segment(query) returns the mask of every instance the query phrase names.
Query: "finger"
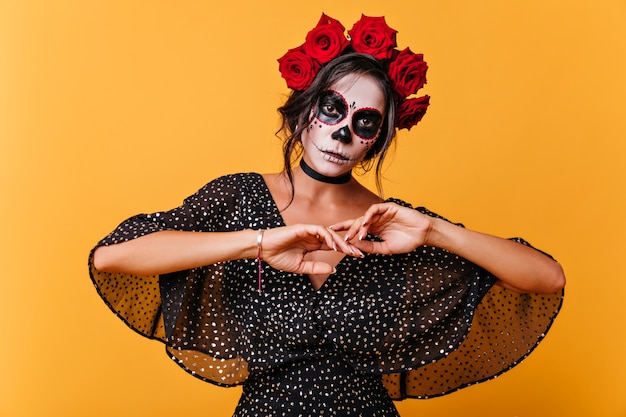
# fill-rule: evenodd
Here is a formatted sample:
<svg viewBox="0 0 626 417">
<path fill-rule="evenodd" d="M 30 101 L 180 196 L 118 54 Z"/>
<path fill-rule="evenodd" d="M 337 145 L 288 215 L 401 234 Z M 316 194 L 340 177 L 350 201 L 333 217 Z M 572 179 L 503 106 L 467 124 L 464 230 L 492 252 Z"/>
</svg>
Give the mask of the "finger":
<svg viewBox="0 0 626 417">
<path fill-rule="evenodd" d="M 365 257 L 361 250 L 357 248 L 353 245 L 345 240 L 342 236 L 332 229 L 328 229 L 328 233 L 333 237 L 333 241 L 335 245 L 335 249 L 347 254 L 354 256 L 361 257 Z"/>
<path fill-rule="evenodd" d="M 345 220 L 334 224 L 328 227 L 332 230 L 335 231 L 341 231 L 348 230 L 356 220 L 354 219 L 348 219 L 350 220 Z"/>
<path fill-rule="evenodd" d="M 393 204 L 387 203 L 380 204 L 376 204 L 370 207 L 363 217 L 362 227 L 362 231 L 374 230 L 374 233 L 386 224 L 394 221 L 395 211 Z"/>
<path fill-rule="evenodd" d="M 358 235 L 362 235 L 361 238 L 368 234 L 359 233 L 360 228 L 362 225 L 362 217 L 355 219 L 351 219 L 342 221 L 329 226 L 329 230 L 330 229 L 337 232 L 346 231 L 344 235 L 344 241 L 351 241 L 354 237 Z"/>
<path fill-rule="evenodd" d="M 366 235 L 366 231 L 365 234 L 361 231 L 362 227 L 362 221 L 360 217 L 358 220 L 353 222 L 351 226 L 347 229 L 345 234 L 344 235 L 344 240 L 349 241 L 351 241 L 356 238 L 361 239 Z"/>
<path fill-rule="evenodd" d="M 307 240 L 311 243 L 315 242 L 313 247 L 309 247 L 308 250 L 329 250 L 340 251 L 349 255 L 363 257 L 364 255 L 361 251 L 343 240 L 337 232 L 320 226 L 312 225 L 306 226 Z"/>
<path fill-rule="evenodd" d="M 384 242 L 380 242 L 365 240 L 355 241 L 354 246 L 363 252 L 371 254 L 390 254 L 391 252 L 385 244 Z"/>
<path fill-rule="evenodd" d="M 320 241 L 324 246 L 325 247 L 321 249 L 331 249 L 335 251 L 339 250 L 338 249 L 337 244 L 337 240 L 331 231 L 325 228 L 322 228 L 321 233 L 322 233 L 319 237 Z"/>
<path fill-rule="evenodd" d="M 376 250 L 376 246 L 375 244 L 379 242 L 377 242 L 366 240 L 355 241 L 354 246 L 356 247 L 363 252 L 372 254 L 373 253 L 378 253 Z"/>
<path fill-rule="evenodd" d="M 364 239 L 370 231 L 370 227 L 379 223 L 389 208 L 389 203 L 378 203 L 370 206 L 363 216 L 349 224 L 343 223 L 342 226 L 347 228 L 346 239 L 351 240 L 357 238 L 360 240 Z"/>
<path fill-rule="evenodd" d="M 315 225 L 303 225 L 305 234 L 301 237 L 307 240 L 311 245 L 315 240 L 316 244 L 313 250 L 333 250 L 340 251 L 351 256 L 364 257 L 362 251 L 346 241 L 334 230 Z M 312 249 L 310 246 L 308 250 Z"/>
<path fill-rule="evenodd" d="M 378 204 L 374 204 L 368 208 L 364 215 L 362 219 L 362 225 L 368 225 L 374 223 L 379 220 L 384 213 L 386 213 L 389 208 L 389 203 L 380 203 Z"/>
<path fill-rule="evenodd" d="M 334 267 L 327 263 L 318 261 L 303 261 L 297 271 L 293 271 L 300 274 L 330 274 L 336 271 Z"/>
<path fill-rule="evenodd" d="M 302 241 L 310 244 L 314 242 L 320 245 L 320 247 L 325 245 L 329 247 L 324 249 L 333 248 L 332 238 L 324 227 L 316 225 L 310 225 L 301 225 L 304 233 L 300 233 L 299 237 Z M 329 241 L 329 237 L 331 238 Z"/>
</svg>

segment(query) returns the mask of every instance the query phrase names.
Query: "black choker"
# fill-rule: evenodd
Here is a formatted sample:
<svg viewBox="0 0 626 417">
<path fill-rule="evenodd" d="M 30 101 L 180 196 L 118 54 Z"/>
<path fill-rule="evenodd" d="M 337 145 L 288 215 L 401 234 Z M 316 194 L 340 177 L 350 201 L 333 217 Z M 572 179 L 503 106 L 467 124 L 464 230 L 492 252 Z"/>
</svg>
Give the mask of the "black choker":
<svg viewBox="0 0 626 417">
<path fill-rule="evenodd" d="M 304 158 L 300 158 L 300 166 L 304 173 L 311 178 L 321 182 L 333 184 L 344 184 L 350 181 L 352 177 L 351 171 L 338 177 L 330 177 L 319 173 L 305 163 Z"/>
</svg>

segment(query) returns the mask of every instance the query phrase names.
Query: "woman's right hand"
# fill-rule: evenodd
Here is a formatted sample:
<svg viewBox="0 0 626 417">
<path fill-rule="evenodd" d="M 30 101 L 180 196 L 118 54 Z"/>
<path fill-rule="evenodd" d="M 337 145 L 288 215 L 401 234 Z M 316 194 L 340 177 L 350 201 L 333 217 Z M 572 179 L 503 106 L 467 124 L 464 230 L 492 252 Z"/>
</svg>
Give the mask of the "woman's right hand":
<svg viewBox="0 0 626 417">
<path fill-rule="evenodd" d="M 325 262 L 306 259 L 306 254 L 316 251 L 339 251 L 352 256 L 362 257 L 363 253 L 353 245 L 345 241 L 341 235 L 334 231 L 319 225 L 303 224 L 268 229 L 263 232 L 261 248 L 261 258 L 275 269 L 301 274 L 329 274 L 334 272 L 334 267 Z"/>
</svg>

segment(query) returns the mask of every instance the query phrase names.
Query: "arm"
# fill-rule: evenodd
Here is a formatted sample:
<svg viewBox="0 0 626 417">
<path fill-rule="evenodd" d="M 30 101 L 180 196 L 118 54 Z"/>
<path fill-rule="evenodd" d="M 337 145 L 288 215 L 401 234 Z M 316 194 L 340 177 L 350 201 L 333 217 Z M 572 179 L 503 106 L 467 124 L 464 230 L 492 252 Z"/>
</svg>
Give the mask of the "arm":
<svg viewBox="0 0 626 417">
<path fill-rule="evenodd" d="M 238 205 L 238 200 L 251 185 L 249 176 L 230 175 L 215 179 L 184 200 L 182 205 L 168 211 L 134 216 L 126 220 L 113 232 L 103 240 L 93 254 L 94 268 L 103 272 L 115 272 L 139 275 L 153 275 L 173 272 L 212 264 L 223 261 L 257 257 L 258 230 L 224 231 L 217 226 L 221 220 L 231 218 Z M 307 251 L 336 249 L 351 254 L 358 251 L 334 233 L 320 226 L 299 225 L 266 230 L 262 244 L 262 258 L 275 268 L 298 273 L 330 273 L 334 269 L 326 263 L 304 261 L 304 255 Z"/>
<path fill-rule="evenodd" d="M 94 267 L 103 272 L 118 272 L 139 275 L 161 274 L 208 265 L 223 261 L 257 257 L 259 231 L 249 229 L 235 232 L 197 232 L 168 230 L 156 232 L 124 242 L 97 248 L 94 253 Z M 295 225 L 265 230 L 262 242 L 262 259 L 275 268 L 287 271 L 306 274 L 328 274 L 333 272 L 333 267 L 327 263 L 304 260 L 304 254 L 317 250 L 338 250 L 354 256 L 362 256 L 359 250 L 349 243 L 345 242 L 338 234 L 321 226 L 311 225 Z"/>
<path fill-rule="evenodd" d="M 482 267 L 499 278 L 499 284 L 508 289 L 520 292 L 535 293 L 550 293 L 555 292 L 563 288 L 565 284 L 565 277 L 560 264 L 544 254 L 532 248 L 511 240 L 501 238 L 466 229 L 440 219 L 432 219 L 432 225 L 425 244 L 440 247 L 456 254 Z"/>
<path fill-rule="evenodd" d="M 124 242 L 111 245 L 98 247 L 94 253 L 94 267 L 103 272 L 118 272 L 141 275 L 163 274 L 202 266 L 228 260 L 256 257 L 256 240 L 257 232 L 253 230 L 247 230 L 235 232 L 213 233 L 166 230 L 153 233 Z"/>
<path fill-rule="evenodd" d="M 565 278 L 561 266 L 555 261 L 541 252 L 513 241 L 469 230 L 440 219 L 425 215 L 415 210 L 392 203 L 374 204 L 362 218 L 333 225 L 334 230 L 347 230 L 345 238 L 353 241 L 355 246 L 365 252 L 388 254 L 409 252 L 422 245 L 429 245 L 448 250 L 480 266 L 491 273 L 499 279 L 499 284 L 506 288 L 519 292 L 538 293 L 550 293 L 560 290 L 565 284 Z M 373 242 L 359 239 L 368 233 L 373 233 L 382 238 L 383 242 Z"/>
</svg>

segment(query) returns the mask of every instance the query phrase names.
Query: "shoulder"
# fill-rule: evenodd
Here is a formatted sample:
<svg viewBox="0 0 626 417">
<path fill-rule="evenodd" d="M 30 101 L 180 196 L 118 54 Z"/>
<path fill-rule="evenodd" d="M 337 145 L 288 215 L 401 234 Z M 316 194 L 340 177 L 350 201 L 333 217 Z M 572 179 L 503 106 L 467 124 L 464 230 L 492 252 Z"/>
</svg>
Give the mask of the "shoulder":
<svg viewBox="0 0 626 417">
<path fill-rule="evenodd" d="M 195 200 L 200 199 L 210 201 L 238 198 L 238 196 L 247 195 L 260 189 L 263 181 L 261 175 L 256 173 L 237 173 L 233 174 L 228 174 L 217 177 L 207 183 L 199 189 L 192 195 L 187 198 L 187 200 Z"/>
<path fill-rule="evenodd" d="M 236 189 L 247 188 L 248 186 L 256 184 L 262 181 L 262 177 L 259 173 L 252 172 L 246 173 L 239 173 L 227 174 L 217 177 L 206 184 L 203 188 L 209 188 L 213 189 L 217 188 L 230 189 Z"/>
<path fill-rule="evenodd" d="M 226 174 L 218 177 L 210 182 L 229 182 L 252 181 L 256 181 L 262 178 L 261 174 L 254 172 L 247 172 L 243 173 L 236 173 Z"/>
</svg>

